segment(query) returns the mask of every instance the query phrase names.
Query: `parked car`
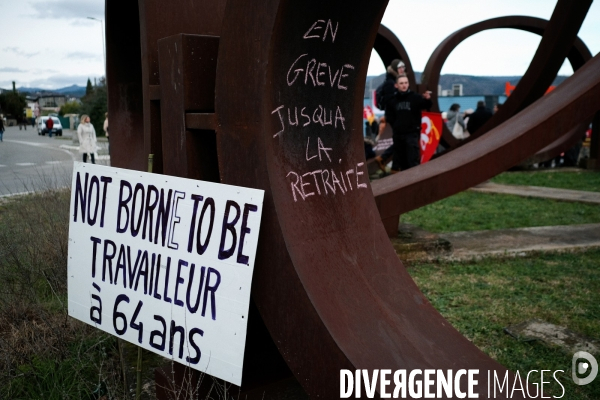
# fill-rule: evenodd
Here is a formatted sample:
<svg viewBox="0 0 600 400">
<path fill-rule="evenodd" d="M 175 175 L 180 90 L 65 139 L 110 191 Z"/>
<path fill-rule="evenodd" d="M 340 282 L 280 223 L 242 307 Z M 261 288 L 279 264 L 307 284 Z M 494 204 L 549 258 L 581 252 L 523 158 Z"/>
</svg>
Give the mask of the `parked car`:
<svg viewBox="0 0 600 400">
<path fill-rule="evenodd" d="M 46 127 L 46 122 L 48 118 L 52 118 L 53 122 L 53 124 L 52 133 L 58 136 L 62 136 L 63 127 L 62 126 L 60 120 L 56 117 L 49 117 L 43 116 L 45 117 L 40 117 L 38 124 L 37 131 L 38 129 L 38 135 L 44 135 L 48 133 L 48 131 Z"/>
</svg>

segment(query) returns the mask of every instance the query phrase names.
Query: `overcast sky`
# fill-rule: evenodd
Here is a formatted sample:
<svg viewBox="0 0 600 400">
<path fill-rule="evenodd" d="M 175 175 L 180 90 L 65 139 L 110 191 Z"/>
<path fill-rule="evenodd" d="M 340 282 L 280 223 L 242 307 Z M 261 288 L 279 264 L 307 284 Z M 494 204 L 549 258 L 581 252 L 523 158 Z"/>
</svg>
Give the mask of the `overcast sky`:
<svg viewBox="0 0 600 400">
<path fill-rule="evenodd" d="M 2 18 L 0 40 L 0 87 L 9 89 L 13 79 L 18 87 L 37 87 L 55 89 L 75 84 L 84 86 L 88 78 L 103 76 L 103 56 L 101 23 L 87 18 L 104 19 L 104 0 L 0 0 L 0 14 Z M 398 36 L 407 50 L 415 71 L 422 71 L 430 55 L 440 42 L 457 29 L 490 18 L 508 15 L 529 15 L 547 19 L 551 16 L 556 0 L 391 0 L 382 22 Z M 528 33 L 511 30 L 496 30 L 481 33 L 464 41 L 449 57 L 442 72 L 473 75 L 523 75 L 540 40 L 538 36 Z M 592 5 L 579 34 L 595 56 L 600 50 L 600 1 Z M 384 67 L 375 53 L 371 58 L 369 75 L 377 75 L 384 72 Z M 559 73 L 568 75 L 572 73 L 570 66 L 566 63 Z"/>
</svg>

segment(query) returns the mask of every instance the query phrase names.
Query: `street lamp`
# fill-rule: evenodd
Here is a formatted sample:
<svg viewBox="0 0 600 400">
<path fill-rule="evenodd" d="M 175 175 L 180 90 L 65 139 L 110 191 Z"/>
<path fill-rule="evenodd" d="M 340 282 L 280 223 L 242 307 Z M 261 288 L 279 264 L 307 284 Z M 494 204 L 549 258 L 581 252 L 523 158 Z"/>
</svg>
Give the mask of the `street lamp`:
<svg viewBox="0 0 600 400">
<path fill-rule="evenodd" d="M 100 22 L 101 27 L 102 39 L 103 49 L 103 53 L 105 76 L 105 80 L 106 78 L 106 56 L 105 47 L 104 28 L 104 23 L 102 19 L 98 19 L 93 17 L 87 17 L 87 19 L 95 20 L 96 21 Z"/>
</svg>

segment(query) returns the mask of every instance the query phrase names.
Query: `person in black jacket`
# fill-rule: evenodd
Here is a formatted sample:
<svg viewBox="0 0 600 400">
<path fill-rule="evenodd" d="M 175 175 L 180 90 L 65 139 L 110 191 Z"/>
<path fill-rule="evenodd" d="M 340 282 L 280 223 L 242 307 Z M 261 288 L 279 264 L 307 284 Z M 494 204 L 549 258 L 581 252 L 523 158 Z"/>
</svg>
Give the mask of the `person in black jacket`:
<svg viewBox="0 0 600 400">
<path fill-rule="evenodd" d="M 378 104 L 378 107 L 382 110 L 386 110 L 386 105 L 392 97 L 393 98 L 397 90 L 396 87 L 396 82 L 399 75 L 405 74 L 406 67 L 403 61 L 395 58 L 387 68 L 384 82 L 382 84 L 382 104 Z M 385 164 L 389 158 L 393 155 L 393 146 L 389 146 L 381 155 L 376 157 L 376 161 L 378 164 L 380 169 L 385 172 Z"/>
<path fill-rule="evenodd" d="M 409 90 L 408 78 L 404 75 L 400 75 L 397 80 L 396 87 L 397 91 L 394 97 L 389 100 L 386 106 L 386 119 L 393 129 L 393 142 L 394 149 L 392 171 L 393 173 L 408 169 L 420 164 L 420 150 L 419 145 L 421 126 L 421 111 L 425 109 L 429 109 L 432 105 L 429 91 L 421 95 Z"/>
<path fill-rule="evenodd" d="M 485 107 L 485 101 L 478 101 L 477 105 L 477 109 L 469 117 L 467 128 L 468 132 L 472 135 L 484 125 L 492 116 L 492 112 Z"/>
</svg>

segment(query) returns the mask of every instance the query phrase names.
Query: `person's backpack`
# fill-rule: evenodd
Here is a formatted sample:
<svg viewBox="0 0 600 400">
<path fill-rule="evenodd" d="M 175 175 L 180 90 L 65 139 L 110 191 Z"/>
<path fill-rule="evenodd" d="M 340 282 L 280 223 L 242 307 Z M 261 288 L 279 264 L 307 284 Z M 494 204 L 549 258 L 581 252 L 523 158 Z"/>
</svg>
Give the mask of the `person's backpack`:
<svg viewBox="0 0 600 400">
<path fill-rule="evenodd" d="M 383 89 L 385 81 L 384 81 L 377 87 L 375 93 L 376 107 L 381 110 L 385 110 L 385 103 Z"/>
</svg>

